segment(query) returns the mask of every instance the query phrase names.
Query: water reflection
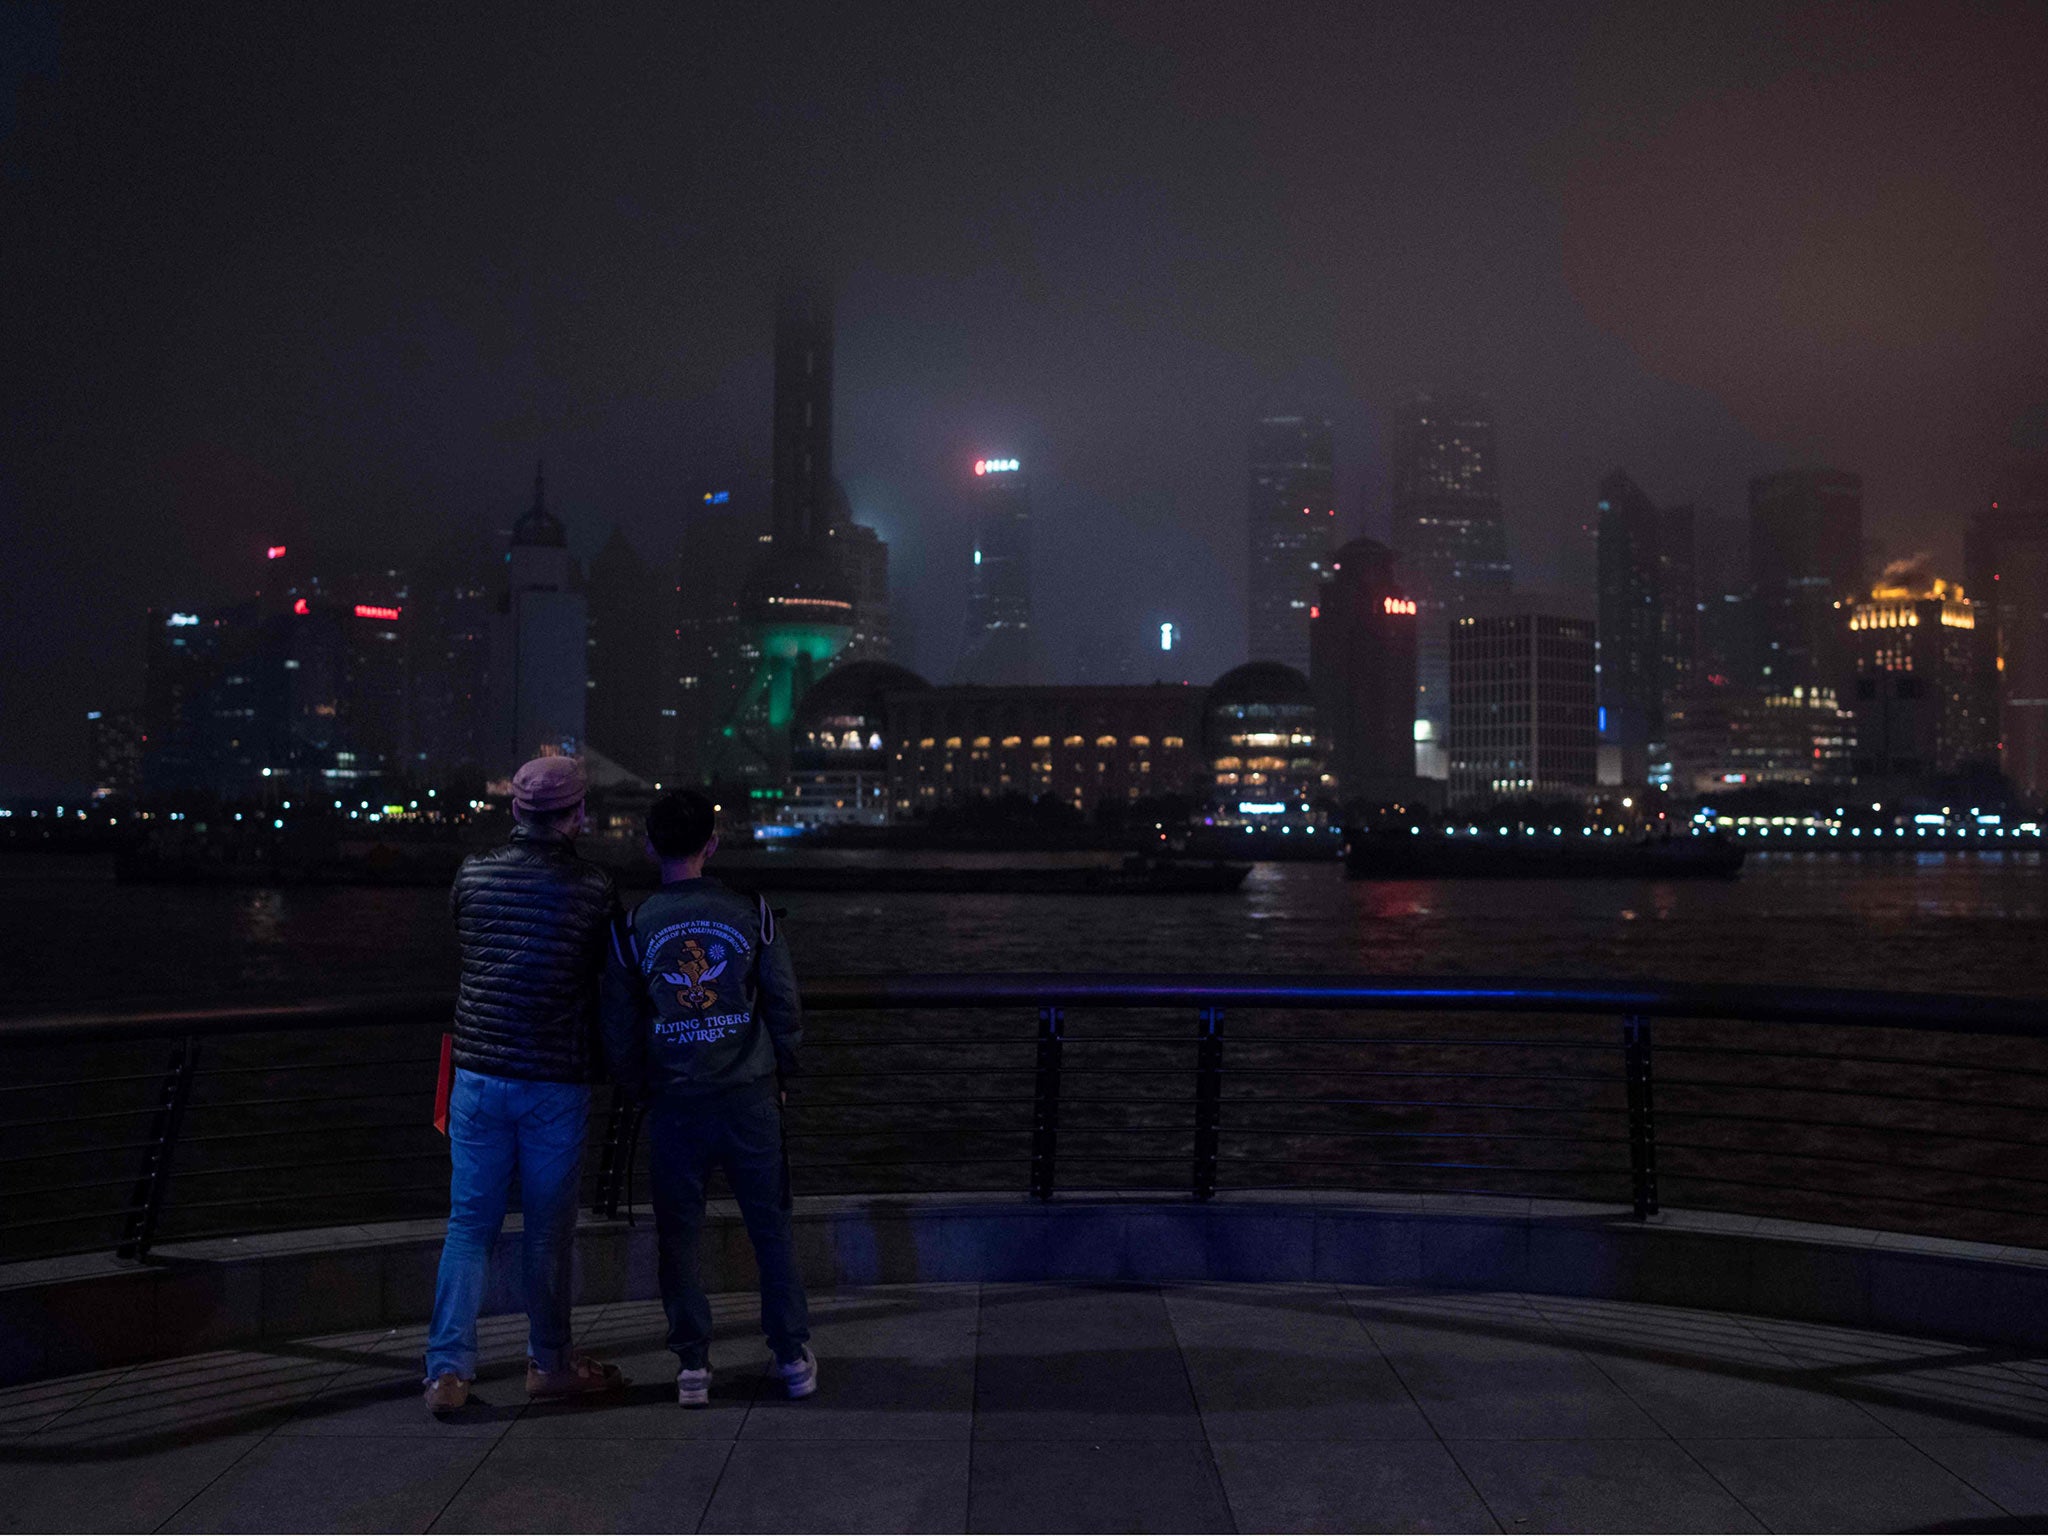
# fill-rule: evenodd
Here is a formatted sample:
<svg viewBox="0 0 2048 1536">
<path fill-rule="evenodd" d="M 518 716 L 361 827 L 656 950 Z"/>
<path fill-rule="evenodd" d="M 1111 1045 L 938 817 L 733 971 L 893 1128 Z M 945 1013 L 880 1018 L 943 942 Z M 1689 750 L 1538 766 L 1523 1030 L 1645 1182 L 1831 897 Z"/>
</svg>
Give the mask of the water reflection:
<svg viewBox="0 0 2048 1536">
<path fill-rule="evenodd" d="M 801 972 L 1052 970 L 1350 972 L 1623 976 L 2028 994 L 2043 989 L 2034 967 L 2048 913 L 2039 854 L 1889 857 L 1761 853 L 1736 882 L 1509 881 L 1347 882 L 1335 865 L 1261 865 L 1235 897 L 1045 899 L 1019 896 L 782 896 Z M 316 888 L 263 891 L 118 886 L 103 867 L 23 856 L 0 861 L 0 912 L 19 962 L 11 966 L 9 1007 L 19 1012 L 121 1001 L 162 1003 L 230 994 L 292 996 L 449 986 L 456 954 L 443 890 Z"/>
</svg>

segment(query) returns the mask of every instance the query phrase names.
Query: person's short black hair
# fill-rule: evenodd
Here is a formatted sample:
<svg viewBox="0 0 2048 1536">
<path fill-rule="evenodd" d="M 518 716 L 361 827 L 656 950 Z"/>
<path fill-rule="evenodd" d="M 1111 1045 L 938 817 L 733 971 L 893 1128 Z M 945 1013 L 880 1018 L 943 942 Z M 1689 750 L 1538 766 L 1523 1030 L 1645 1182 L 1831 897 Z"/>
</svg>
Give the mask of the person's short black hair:
<svg viewBox="0 0 2048 1536">
<path fill-rule="evenodd" d="M 657 855 L 664 859 L 677 860 L 691 858 L 703 850 L 716 831 L 716 814 L 712 802 L 699 791 L 685 789 L 664 794 L 653 803 L 646 816 L 647 836 Z"/>
</svg>

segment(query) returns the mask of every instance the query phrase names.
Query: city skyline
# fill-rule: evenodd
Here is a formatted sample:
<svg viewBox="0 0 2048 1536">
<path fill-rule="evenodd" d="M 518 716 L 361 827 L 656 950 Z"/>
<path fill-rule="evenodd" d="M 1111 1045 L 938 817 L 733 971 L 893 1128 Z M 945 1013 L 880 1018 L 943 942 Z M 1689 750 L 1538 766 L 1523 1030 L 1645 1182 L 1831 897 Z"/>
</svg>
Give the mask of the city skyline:
<svg viewBox="0 0 2048 1536">
<path fill-rule="evenodd" d="M 40 679 L 0 700 L 10 788 L 82 777 L 77 711 L 135 696 L 142 657 L 126 616 L 181 592 L 226 599 L 249 549 L 277 542 L 341 552 L 331 567 L 423 561 L 442 540 L 487 538 L 521 510 L 525 465 L 547 452 L 578 557 L 594 559 L 616 523 L 650 563 L 670 561 L 684 509 L 707 490 L 766 500 L 770 353 L 759 325 L 770 266 L 812 255 L 838 279 L 838 466 L 855 508 L 901 557 L 894 606 L 917 620 L 911 663 L 942 676 L 963 616 L 970 535 L 949 492 L 963 462 L 1000 448 L 1031 464 L 1049 675 L 1066 676 L 1120 601 L 1132 627 L 1166 614 L 1182 626 L 1175 671 L 1213 677 L 1244 652 L 1243 422 L 1278 392 L 1333 418 L 1338 539 L 1386 536 L 1391 413 L 1408 391 L 1458 379 L 1496 401 L 1510 559 L 1530 588 L 1585 585 L 1587 490 L 1621 462 L 1655 502 L 1741 510 L 1749 479 L 1807 463 L 1859 472 L 1872 536 L 1955 571 L 1962 527 L 2003 458 L 2043 448 L 2042 303 L 2027 274 L 2040 209 L 2009 196 L 2042 104 L 2022 87 L 2044 39 L 2033 15 L 1907 6 L 1864 17 L 1764 5 L 1656 25 L 1617 6 L 1546 17 L 1305 8 L 1242 30 L 1219 18 L 1183 41 L 1161 13 L 1066 11 L 1032 21 L 932 13 L 914 27 L 780 29 L 741 13 L 485 29 L 431 17 L 367 26 L 285 18 L 224 8 L 199 28 L 26 6 L 3 155 L 14 275 L 1 317 L 12 357 L 0 512 L 19 536 L 4 575 L 9 674 Z M 898 92 L 886 153 L 865 81 Z M 1700 168 L 1683 206 L 1667 192 L 1673 162 Z"/>
</svg>

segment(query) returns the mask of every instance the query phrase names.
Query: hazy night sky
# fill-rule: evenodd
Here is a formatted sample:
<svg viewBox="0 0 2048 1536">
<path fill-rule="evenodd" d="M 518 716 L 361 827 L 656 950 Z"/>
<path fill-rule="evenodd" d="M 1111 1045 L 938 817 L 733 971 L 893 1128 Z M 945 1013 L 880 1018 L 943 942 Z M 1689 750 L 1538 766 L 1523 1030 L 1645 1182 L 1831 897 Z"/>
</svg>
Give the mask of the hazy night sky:
<svg viewBox="0 0 2048 1536">
<path fill-rule="evenodd" d="M 0 516 L 8 533 L 0 560 L 0 790 L 81 780 L 84 709 L 138 701 L 143 604 L 218 600 L 260 583 L 266 542 L 321 550 L 325 567 L 413 558 L 442 536 L 509 526 L 544 451 L 555 505 L 587 558 L 616 521 L 664 567 L 682 514 L 709 487 L 765 498 L 772 278 L 802 260 L 839 279 L 837 454 L 858 514 L 890 539 L 897 607 L 915 626 L 909 663 L 943 680 L 956 654 L 968 557 L 959 490 L 973 456 L 1014 452 L 1031 472 L 1039 543 L 1037 599 L 1058 678 L 1075 651 L 1177 619 L 1189 639 L 1179 674 L 1203 681 L 1242 658 L 1247 422 L 1263 400 L 1288 392 L 1337 419 L 1344 531 L 1385 531 L 1384 412 L 1416 384 L 1465 381 L 1494 393 L 1517 577 L 1540 588 L 1584 581 L 1593 484 L 1621 463 L 1655 496 L 1741 513 L 1750 474 L 1820 460 L 1864 474 L 1868 531 L 1893 554 L 1925 546 L 1954 570 L 1965 516 L 2014 452 L 2048 447 L 2048 8 L 1947 4 L 1807 7 L 1439 4 L 488 7 L 7 5 L 0 96 Z"/>
</svg>

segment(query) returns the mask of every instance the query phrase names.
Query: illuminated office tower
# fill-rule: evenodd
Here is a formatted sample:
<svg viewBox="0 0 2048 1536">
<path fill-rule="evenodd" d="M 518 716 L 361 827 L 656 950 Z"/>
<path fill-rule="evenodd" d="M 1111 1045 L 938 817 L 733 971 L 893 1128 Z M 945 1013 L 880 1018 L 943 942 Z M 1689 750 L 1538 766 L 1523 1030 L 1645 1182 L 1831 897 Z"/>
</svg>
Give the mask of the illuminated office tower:
<svg viewBox="0 0 2048 1536">
<path fill-rule="evenodd" d="M 1853 668 L 1853 684 L 1845 701 L 1855 716 L 1854 775 L 1860 784 L 1920 779 L 1993 764 L 1997 754 L 1994 680 L 1997 654 L 1990 613 L 1912 560 L 1886 567 L 1866 599 L 1848 605 L 1836 621 L 1842 623 Z"/>
<path fill-rule="evenodd" d="M 1249 470 L 1248 648 L 1250 659 L 1277 661 L 1306 673 L 1309 665 L 1309 627 L 1334 538 L 1335 517 L 1332 432 L 1329 420 L 1296 412 L 1272 411 L 1254 422 L 1250 441 Z"/>
<path fill-rule="evenodd" d="M 1448 716 L 1450 624 L 1467 613 L 1496 610 L 1512 583 L 1498 483 L 1494 414 L 1490 402 L 1477 395 L 1441 389 L 1412 396 L 1395 413 L 1392 474 L 1392 540 L 1404 582 L 1418 602 L 1417 709 L 1417 764 L 1424 776 L 1441 777 Z"/>
<path fill-rule="evenodd" d="M 1596 783 L 1596 720 L 1593 624 L 1577 619 L 1524 614 L 1492 617 L 1461 617 L 1453 622 L 1450 637 L 1449 797 L 1453 805 L 1476 805 L 1496 800 L 1577 798 Z"/>
<path fill-rule="evenodd" d="M 1031 565 L 1031 517 L 1027 484 L 1017 458 L 978 458 L 973 464 L 974 540 L 968 604 L 958 682 L 988 685 L 1013 685 L 1035 682 L 1035 638 L 1032 626 Z"/>
</svg>

